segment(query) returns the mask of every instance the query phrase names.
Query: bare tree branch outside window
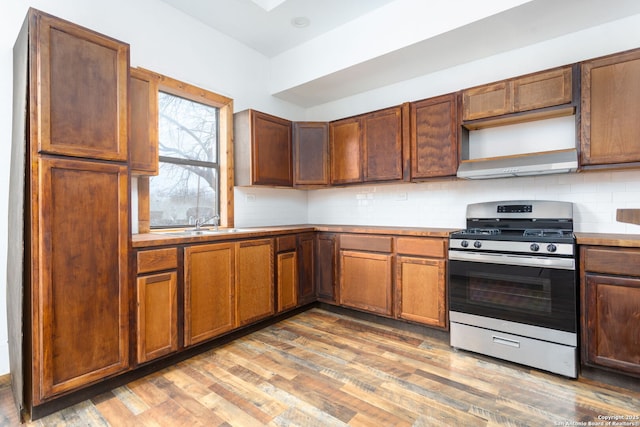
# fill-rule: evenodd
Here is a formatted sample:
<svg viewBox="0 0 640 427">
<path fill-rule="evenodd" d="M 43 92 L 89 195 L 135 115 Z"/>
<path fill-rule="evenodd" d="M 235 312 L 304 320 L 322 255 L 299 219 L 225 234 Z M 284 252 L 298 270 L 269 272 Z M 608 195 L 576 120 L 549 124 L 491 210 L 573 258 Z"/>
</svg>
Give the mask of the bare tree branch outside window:
<svg viewBox="0 0 640 427">
<path fill-rule="evenodd" d="M 150 179 L 150 187 L 151 227 L 157 227 L 194 225 L 196 219 L 210 219 L 215 215 L 219 215 L 218 200 L 219 174 L 218 151 L 218 109 L 210 106 L 166 93 L 159 92 L 159 143 L 160 165 L 159 175 Z"/>
</svg>

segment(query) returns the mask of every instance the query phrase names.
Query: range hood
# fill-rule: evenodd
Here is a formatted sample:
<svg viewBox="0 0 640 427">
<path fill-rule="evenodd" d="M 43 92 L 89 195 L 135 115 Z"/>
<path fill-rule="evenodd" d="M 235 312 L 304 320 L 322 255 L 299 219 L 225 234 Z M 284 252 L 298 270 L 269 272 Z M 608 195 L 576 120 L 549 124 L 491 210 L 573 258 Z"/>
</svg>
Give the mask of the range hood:
<svg viewBox="0 0 640 427">
<path fill-rule="evenodd" d="M 484 179 L 508 177 L 551 174 L 575 172 L 578 166 L 578 157 L 576 149 L 565 149 L 551 151 L 505 156 L 468 160 L 461 161 L 457 173 L 458 178 L 471 179 Z"/>
</svg>

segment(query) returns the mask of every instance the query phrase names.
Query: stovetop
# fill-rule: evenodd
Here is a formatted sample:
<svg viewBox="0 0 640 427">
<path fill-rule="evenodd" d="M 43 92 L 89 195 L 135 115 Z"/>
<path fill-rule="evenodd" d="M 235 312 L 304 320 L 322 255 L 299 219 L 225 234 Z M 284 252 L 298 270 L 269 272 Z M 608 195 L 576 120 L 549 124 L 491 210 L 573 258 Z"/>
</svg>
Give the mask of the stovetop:
<svg viewBox="0 0 640 427">
<path fill-rule="evenodd" d="M 558 229 L 508 229 L 504 230 L 496 228 L 474 228 L 457 231 L 450 234 L 451 238 L 460 239 L 486 240 L 509 241 L 532 242 L 545 242 L 572 243 L 575 238 L 574 234 L 572 230 Z"/>
</svg>

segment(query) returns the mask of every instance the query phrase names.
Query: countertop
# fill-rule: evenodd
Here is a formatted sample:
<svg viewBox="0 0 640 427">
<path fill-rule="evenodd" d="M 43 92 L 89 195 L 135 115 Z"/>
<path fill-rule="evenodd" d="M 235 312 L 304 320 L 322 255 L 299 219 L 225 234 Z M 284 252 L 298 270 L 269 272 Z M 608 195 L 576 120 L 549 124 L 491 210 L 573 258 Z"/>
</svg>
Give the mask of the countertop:
<svg viewBox="0 0 640 427">
<path fill-rule="evenodd" d="M 586 245 L 609 246 L 632 247 L 640 248 L 640 234 L 620 234 L 598 233 L 585 233 L 575 232 L 577 245 Z"/>
<path fill-rule="evenodd" d="M 234 232 L 225 232 L 196 235 L 190 235 L 172 234 L 170 230 L 161 232 L 157 231 L 151 233 L 137 234 L 132 235 L 132 247 L 140 248 L 191 243 L 200 243 L 263 237 L 272 237 L 286 234 L 319 231 L 323 232 L 356 233 L 394 235 L 425 237 L 434 237 L 447 238 L 449 234 L 457 229 L 449 228 L 409 227 L 375 226 L 329 225 L 300 224 L 299 225 L 236 228 Z"/>
</svg>

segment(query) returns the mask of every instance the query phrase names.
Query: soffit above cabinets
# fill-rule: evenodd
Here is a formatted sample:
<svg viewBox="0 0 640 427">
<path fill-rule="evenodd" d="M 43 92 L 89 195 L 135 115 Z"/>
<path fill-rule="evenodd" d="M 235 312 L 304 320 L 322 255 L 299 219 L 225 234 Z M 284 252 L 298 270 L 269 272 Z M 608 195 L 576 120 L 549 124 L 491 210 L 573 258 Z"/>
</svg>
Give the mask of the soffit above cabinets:
<svg viewBox="0 0 640 427">
<path fill-rule="evenodd" d="M 562 0 L 488 0 L 481 2 L 474 0 L 440 1 L 408 0 L 270 0 L 190 0 L 161 0 L 211 27 L 238 40 L 267 57 L 269 62 L 270 92 L 275 96 L 304 107 L 312 107 L 508 51 L 545 41 L 640 13 L 640 3 L 636 0 Z M 290 20 L 306 16 L 310 22 L 308 27 L 295 29 Z"/>
</svg>

